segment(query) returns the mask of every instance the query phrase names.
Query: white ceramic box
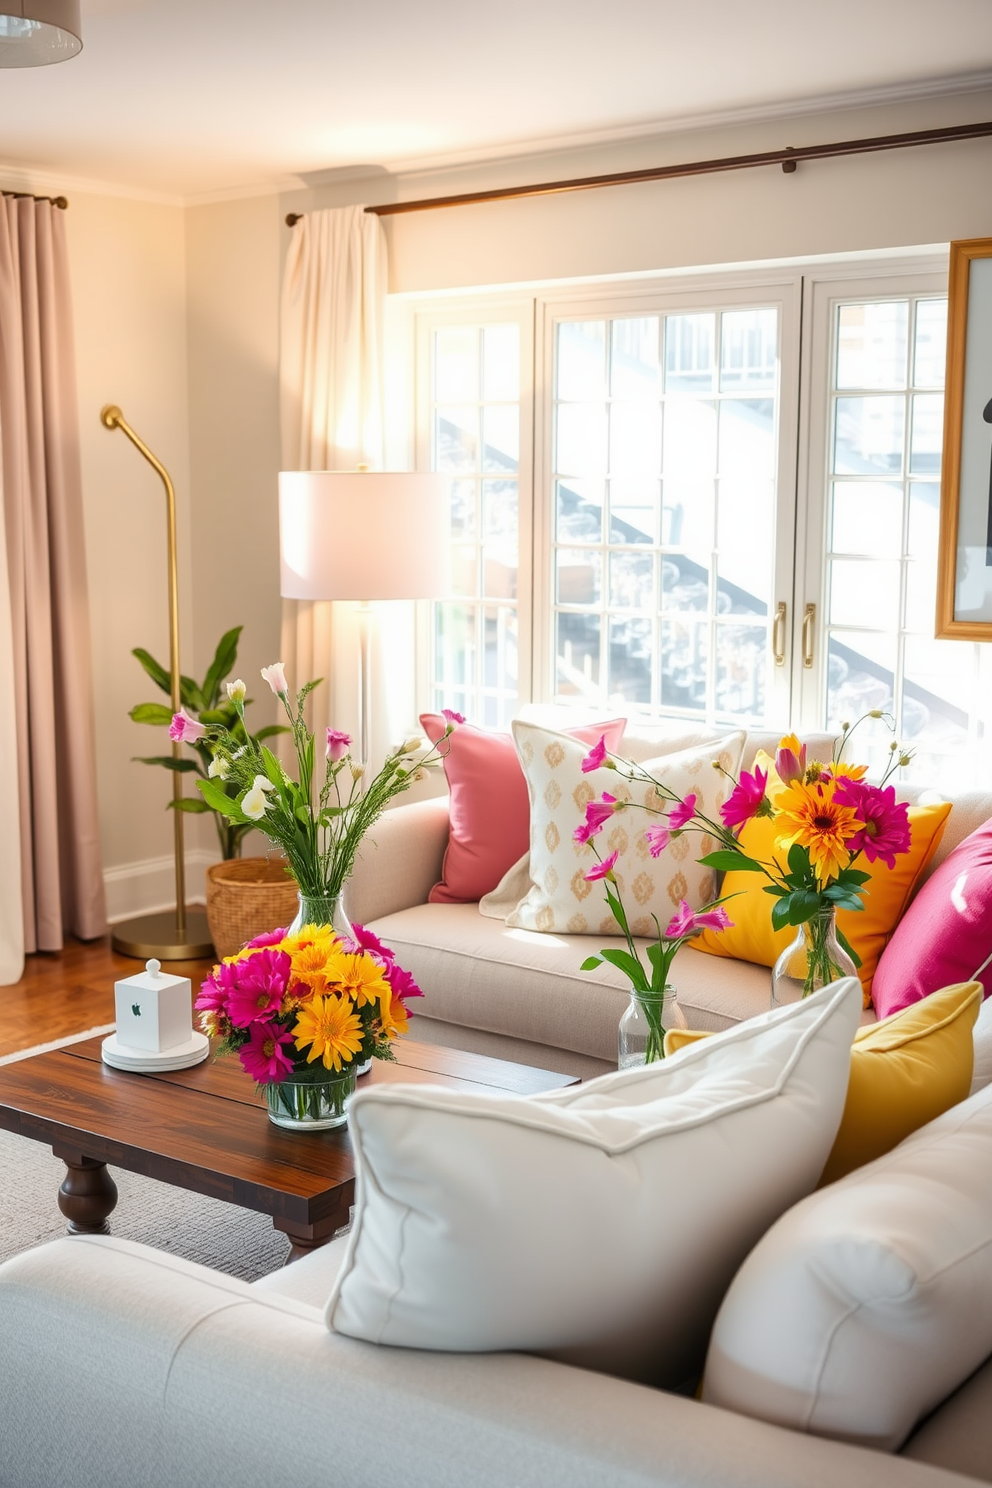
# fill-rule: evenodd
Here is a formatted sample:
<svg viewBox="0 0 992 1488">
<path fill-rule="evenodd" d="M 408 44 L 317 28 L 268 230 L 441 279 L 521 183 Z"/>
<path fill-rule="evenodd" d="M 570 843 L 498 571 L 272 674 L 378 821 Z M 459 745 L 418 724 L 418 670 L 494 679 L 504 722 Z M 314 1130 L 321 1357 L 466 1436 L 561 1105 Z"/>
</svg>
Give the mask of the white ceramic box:
<svg viewBox="0 0 992 1488">
<path fill-rule="evenodd" d="M 116 1037 L 118 1044 L 130 1049 L 163 1052 L 188 1043 L 192 1036 L 191 982 L 189 978 L 163 973 L 159 961 L 152 959 L 147 962 L 145 971 L 117 982 L 115 986 L 116 1021 Z"/>
</svg>

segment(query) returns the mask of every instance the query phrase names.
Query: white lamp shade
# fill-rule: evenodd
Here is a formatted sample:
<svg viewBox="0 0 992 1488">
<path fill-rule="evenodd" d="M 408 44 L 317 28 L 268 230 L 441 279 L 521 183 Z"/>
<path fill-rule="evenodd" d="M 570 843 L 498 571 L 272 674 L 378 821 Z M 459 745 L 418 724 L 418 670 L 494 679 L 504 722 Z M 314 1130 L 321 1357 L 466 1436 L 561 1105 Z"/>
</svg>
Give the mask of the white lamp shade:
<svg viewBox="0 0 992 1488">
<path fill-rule="evenodd" d="M 369 600 L 439 598 L 448 594 L 450 563 L 450 523 L 447 479 L 434 473 L 320 472 L 280 472 L 279 481 L 282 597 L 309 600 Z"/>
<path fill-rule="evenodd" d="M 66 60 L 78 54 L 82 49 L 79 0 L 0 0 L 0 68 L 13 68 L 46 65 Z"/>
</svg>

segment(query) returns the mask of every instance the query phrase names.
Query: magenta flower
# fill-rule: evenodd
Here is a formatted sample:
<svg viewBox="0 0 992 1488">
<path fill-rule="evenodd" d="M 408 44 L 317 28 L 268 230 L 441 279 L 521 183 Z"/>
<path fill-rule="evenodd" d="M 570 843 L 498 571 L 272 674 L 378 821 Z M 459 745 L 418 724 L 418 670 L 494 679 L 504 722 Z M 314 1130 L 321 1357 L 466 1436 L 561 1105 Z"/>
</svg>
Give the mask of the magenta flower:
<svg viewBox="0 0 992 1488">
<path fill-rule="evenodd" d="M 251 949 L 264 948 L 278 944 L 288 935 L 288 927 L 276 929 L 270 932 L 265 932 L 246 943 L 244 949 Z"/>
<path fill-rule="evenodd" d="M 581 762 L 581 769 L 583 773 L 588 773 L 604 766 L 607 754 L 604 733 L 596 744 L 592 747 L 589 753 Z"/>
<path fill-rule="evenodd" d="M 228 994 L 226 1012 L 235 1026 L 245 1028 L 254 1023 L 268 1020 L 279 1008 L 291 974 L 291 959 L 286 952 L 262 949 L 250 957 L 220 968 L 220 977 L 227 989 Z"/>
<path fill-rule="evenodd" d="M 705 928 L 720 930 L 732 927 L 732 923 L 722 905 L 708 911 L 694 912 L 686 901 L 682 900 L 676 913 L 664 931 L 664 937 L 670 940 L 681 939 L 692 935 Z"/>
<path fill-rule="evenodd" d="M 421 997 L 425 995 L 410 972 L 400 966 L 391 959 L 384 968 L 384 976 L 395 995 L 403 999 Z"/>
<path fill-rule="evenodd" d="M 192 718 L 186 713 L 185 708 L 181 708 L 178 712 L 174 714 L 168 730 L 170 739 L 176 742 L 195 743 L 205 735 L 206 729 L 202 724 Z"/>
<path fill-rule="evenodd" d="M 743 771 L 727 802 L 719 808 L 724 824 L 731 829 L 741 826 L 760 812 L 765 800 L 765 790 L 767 783 L 767 773 L 756 767 L 753 774 Z"/>
<path fill-rule="evenodd" d="M 458 725 L 463 724 L 467 721 L 464 716 L 455 710 L 444 708 L 441 715 L 447 720 L 449 724 L 454 724 Z"/>
<path fill-rule="evenodd" d="M 328 727 L 326 731 L 326 758 L 333 763 L 337 763 L 348 753 L 352 741 L 350 735 L 342 731 Z"/>
<path fill-rule="evenodd" d="M 250 1029 L 248 1043 L 238 1050 L 238 1056 L 246 1072 L 260 1084 L 282 1081 L 293 1069 L 293 1061 L 284 1046 L 293 1044 L 293 1034 L 275 1023 L 254 1023 Z"/>
<path fill-rule="evenodd" d="M 668 819 L 670 827 L 674 830 L 679 830 L 685 827 L 695 814 L 697 805 L 697 793 L 690 793 L 682 802 L 675 805 L 669 813 Z"/>
<path fill-rule="evenodd" d="M 671 837 L 671 832 L 667 823 L 655 823 L 646 828 L 644 834 L 650 854 L 654 858 L 659 857 L 669 844 Z"/>
<path fill-rule="evenodd" d="M 590 882 L 608 878 L 613 872 L 618 856 L 618 851 L 615 851 L 605 859 L 596 863 L 583 877 Z"/>
<path fill-rule="evenodd" d="M 844 777 L 837 780 L 833 798 L 837 803 L 854 808 L 864 827 L 844 844 L 852 852 L 863 851 L 869 863 L 882 860 L 890 870 L 894 868 L 896 856 L 909 851 L 911 836 L 908 821 L 908 804 L 896 802 L 894 786 L 881 787 Z"/>
<path fill-rule="evenodd" d="M 219 965 L 211 975 L 203 981 L 194 1006 L 197 1011 L 203 1011 L 222 1012 L 226 1010 L 227 996 L 227 990 L 219 979 L 219 974 L 222 969 Z"/>
<path fill-rule="evenodd" d="M 775 759 L 775 770 L 781 781 L 787 785 L 797 780 L 804 780 L 806 767 L 806 747 L 805 743 L 800 746 L 798 753 L 783 742 L 777 751 Z"/>
<path fill-rule="evenodd" d="M 601 801 L 587 802 L 585 823 L 576 828 L 573 833 L 573 840 L 580 845 L 589 841 L 601 831 L 605 823 L 613 813 L 616 803 L 616 798 L 608 793 L 604 792 Z"/>
</svg>

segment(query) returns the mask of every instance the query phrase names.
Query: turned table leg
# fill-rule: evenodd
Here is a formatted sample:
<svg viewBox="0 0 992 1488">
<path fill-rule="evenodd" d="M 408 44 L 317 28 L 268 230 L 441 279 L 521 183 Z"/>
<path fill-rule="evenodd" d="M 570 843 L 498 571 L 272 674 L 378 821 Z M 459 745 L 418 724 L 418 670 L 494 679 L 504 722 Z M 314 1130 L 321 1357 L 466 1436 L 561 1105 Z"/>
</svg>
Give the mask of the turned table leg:
<svg viewBox="0 0 992 1488">
<path fill-rule="evenodd" d="M 68 1222 L 67 1229 L 70 1234 L 105 1234 L 110 1232 L 108 1218 L 117 1203 L 118 1190 L 107 1170 L 106 1164 L 77 1153 L 53 1148 L 54 1154 L 65 1162 L 67 1171 L 58 1193 L 58 1206 Z"/>
</svg>

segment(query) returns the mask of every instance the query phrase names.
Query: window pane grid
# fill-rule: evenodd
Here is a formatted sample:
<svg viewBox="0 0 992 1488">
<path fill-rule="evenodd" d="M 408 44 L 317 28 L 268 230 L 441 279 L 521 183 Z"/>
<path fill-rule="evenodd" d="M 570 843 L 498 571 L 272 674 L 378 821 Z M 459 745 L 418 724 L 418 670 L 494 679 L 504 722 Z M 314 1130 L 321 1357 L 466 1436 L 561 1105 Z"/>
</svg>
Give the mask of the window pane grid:
<svg viewBox="0 0 992 1488">
<path fill-rule="evenodd" d="M 553 533 L 556 699 L 634 705 L 640 712 L 703 719 L 763 719 L 768 665 L 778 400 L 778 318 L 775 309 L 761 307 L 559 323 L 556 348 L 554 424 L 555 519 Z"/>
<path fill-rule="evenodd" d="M 946 297 L 909 297 L 838 305 L 834 324 L 828 469 L 826 724 L 833 728 L 877 707 L 894 714 L 899 741 L 917 751 L 909 774 L 933 784 L 960 787 L 970 777 L 977 781 L 987 766 L 986 719 L 979 701 L 989 695 L 989 664 L 976 644 L 934 640 L 934 598 L 937 555 L 944 340 L 946 333 Z M 881 726 L 861 738 L 878 767 L 888 750 L 889 734 Z"/>
<path fill-rule="evenodd" d="M 433 706 L 448 707 L 485 726 L 506 726 L 518 702 L 518 630 L 517 599 L 519 554 L 520 346 L 519 326 L 512 324 L 462 325 L 435 329 L 431 335 L 431 468 L 451 475 L 452 600 L 433 605 Z"/>
</svg>

